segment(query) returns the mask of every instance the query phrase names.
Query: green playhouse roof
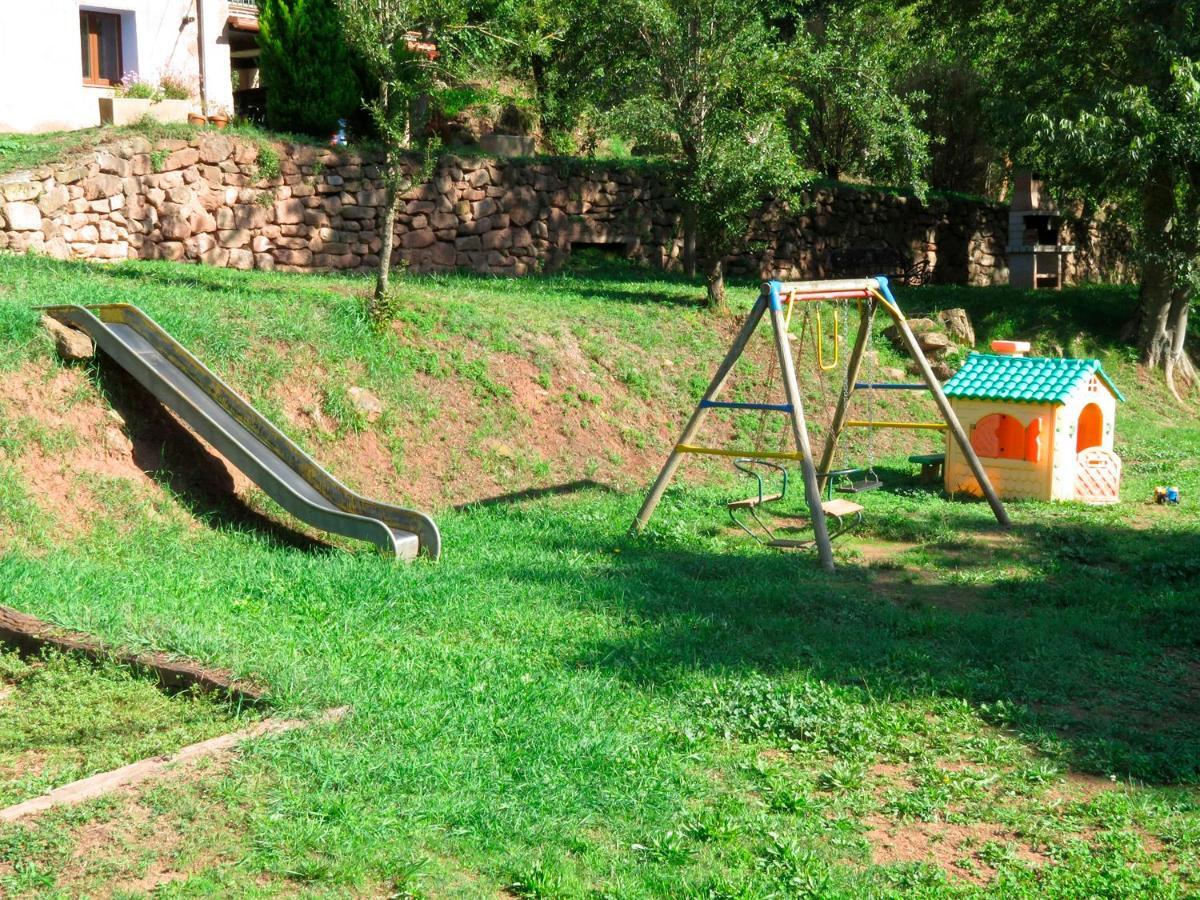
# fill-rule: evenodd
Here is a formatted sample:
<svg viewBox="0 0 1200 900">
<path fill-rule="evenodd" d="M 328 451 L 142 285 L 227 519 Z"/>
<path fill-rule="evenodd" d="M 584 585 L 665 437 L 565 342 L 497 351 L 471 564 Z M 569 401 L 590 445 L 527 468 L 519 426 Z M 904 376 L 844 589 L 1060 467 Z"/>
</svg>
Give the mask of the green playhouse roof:
<svg viewBox="0 0 1200 900">
<path fill-rule="evenodd" d="M 943 387 L 946 396 L 955 398 L 1062 404 L 1094 374 L 1110 389 L 1118 400 L 1123 402 L 1125 398 L 1108 377 L 1097 359 L 1022 357 L 971 352 L 959 370 Z"/>
</svg>

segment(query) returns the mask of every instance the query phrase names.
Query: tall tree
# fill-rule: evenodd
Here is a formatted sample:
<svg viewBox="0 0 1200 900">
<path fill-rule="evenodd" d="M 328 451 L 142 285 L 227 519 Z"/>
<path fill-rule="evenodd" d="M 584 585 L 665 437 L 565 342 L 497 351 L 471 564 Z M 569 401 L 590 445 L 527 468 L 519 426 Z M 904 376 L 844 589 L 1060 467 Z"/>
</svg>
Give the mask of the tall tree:
<svg viewBox="0 0 1200 900">
<path fill-rule="evenodd" d="M 590 40 L 609 58 L 591 69 L 603 74 L 607 96 L 602 97 L 620 128 L 646 146 L 662 150 L 675 161 L 685 223 L 685 258 L 699 260 L 705 274 L 709 306 L 718 309 L 725 306 L 724 259 L 745 236 L 753 214 L 769 195 L 783 193 L 799 179 L 781 113 L 787 88 L 780 50 L 753 0 L 617 0 L 591 3 L 585 11 L 597 32 Z"/>
<path fill-rule="evenodd" d="M 858 0 L 848 3 L 798 3 L 792 16 L 778 23 L 784 32 L 794 32 L 786 52 L 795 88 L 795 99 L 788 116 L 796 144 L 804 164 L 835 181 L 845 175 L 921 187 L 928 161 L 928 138 L 918 125 L 917 107 L 924 95 L 900 88 L 912 63 L 912 40 L 918 21 L 913 5 L 882 0 Z"/>
<path fill-rule="evenodd" d="M 1097 202 L 1114 202 L 1133 229 L 1141 270 L 1139 303 L 1135 323 L 1142 362 L 1162 370 L 1176 397 L 1185 386 L 1197 384 L 1197 371 L 1187 349 L 1189 311 L 1200 287 L 1200 0 L 1008 0 L 987 10 L 981 19 L 984 36 L 981 63 L 998 90 L 993 120 L 1017 159 L 1041 168 L 1056 189 Z"/>
<path fill-rule="evenodd" d="M 365 103 L 376 129 L 386 148 L 386 203 L 376 284 L 369 312 L 376 322 L 386 307 L 397 213 L 403 194 L 413 181 L 406 157 L 412 150 L 425 150 L 428 169 L 430 147 L 426 128 L 430 99 L 437 85 L 438 55 L 426 39 L 441 24 L 449 24 L 444 17 L 449 7 L 432 0 L 336 0 L 345 36 L 372 81 L 372 97 Z"/>
<path fill-rule="evenodd" d="M 337 130 L 339 121 L 351 115 L 359 106 L 360 88 L 333 0 L 260 0 L 260 65 L 266 92 L 266 122 L 272 129 L 326 137 Z"/>
</svg>

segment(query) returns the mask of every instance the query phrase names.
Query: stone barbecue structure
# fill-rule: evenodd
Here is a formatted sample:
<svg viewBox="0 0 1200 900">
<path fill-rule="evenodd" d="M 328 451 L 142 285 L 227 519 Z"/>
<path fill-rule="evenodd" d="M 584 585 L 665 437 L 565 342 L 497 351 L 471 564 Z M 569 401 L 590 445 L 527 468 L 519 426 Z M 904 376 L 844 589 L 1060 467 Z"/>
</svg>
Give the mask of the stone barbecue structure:
<svg viewBox="0 0 1200 900">
<path fill-rule="evenodd" d="M 0 177 L 0 249 L 87 260 L 155 259 L 186 260 L 241 269 L 316 271 L 369 269 L 377 265 L 386 196 L 378 157 L 337 149 L 289 144 L 271 147 L 217 132 L 203 132 L 189 140 L 124 139 L 75 161 Z M 575 248 L 590 247 L 665 268 L 679 267 L 682 249 L 681 209 L 667 178 L 654 168 L 575 160 L 504 160 L 445 156 L 431 179 L 405 192 L 396 227 L 396 262 L 416 272 L 463 270 L 512 276 L 559 267 Z M 931 281 L 977 285 L 1007 283 L 1007 208 L 977 200 L 917 198 L 840 186 L 808 190 L 794 210 L 767 203 L 754 225 L 746 251 L 729 261 L 732 275 L 825 278 L 912 269 Z M 1118 280 L 1125 276 L 1123 234 L 1094 222 L 1065 221 L 1077 250 L 1063 264 L 1066 280 Z"/>
</svg>

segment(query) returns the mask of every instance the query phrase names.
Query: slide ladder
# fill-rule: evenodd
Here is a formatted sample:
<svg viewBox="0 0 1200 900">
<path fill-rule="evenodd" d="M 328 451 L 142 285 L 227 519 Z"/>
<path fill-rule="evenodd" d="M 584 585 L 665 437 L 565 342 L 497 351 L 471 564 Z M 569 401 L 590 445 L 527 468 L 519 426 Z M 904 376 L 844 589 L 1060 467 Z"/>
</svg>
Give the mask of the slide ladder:
<svg viewBox="0 0 1200 900">
<path fill-rule="evenodd" d="M 107 304 L 87 307 L 73 305 L 44 308 L 43 312 L 64 324 L 89 334 L 101 349 L 288 512 L 319 529 L 375 543 L 384 553 L 406 561 L 420 555 L 436 558 L 440 555 L 440 536 L 435 522 L 423 513 L 374 501 L 356 494 L 335 479 L 251 405 L 202 364 L 139 308 L 129 304 Z"/>
</svg>

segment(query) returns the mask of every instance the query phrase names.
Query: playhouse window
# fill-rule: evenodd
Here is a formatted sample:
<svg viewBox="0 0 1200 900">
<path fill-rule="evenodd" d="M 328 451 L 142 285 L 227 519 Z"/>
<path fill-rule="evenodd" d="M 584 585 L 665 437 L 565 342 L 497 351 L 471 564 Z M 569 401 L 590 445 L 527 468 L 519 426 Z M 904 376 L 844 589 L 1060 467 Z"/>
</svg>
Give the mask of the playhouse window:
<svg viewBox="0 0 1200 900">
<path fill-rule="evenodd" d="M 1103 438 L 1103 414 L 1097 403 L 1089 403 L 1083 409 L 1080 414 L 1077 427 L 1077 453 L 1092 447 L 1101 446 Z"/>
<path fill-rule="evenodd" d="M 990 414 L 978 421 L 972 429 L 971 440 L 972 446 L 980 457 L 989 458 L 1026 459 L 1026 430 L 1016 418 L 1005 414 Z"/>
</svg>

